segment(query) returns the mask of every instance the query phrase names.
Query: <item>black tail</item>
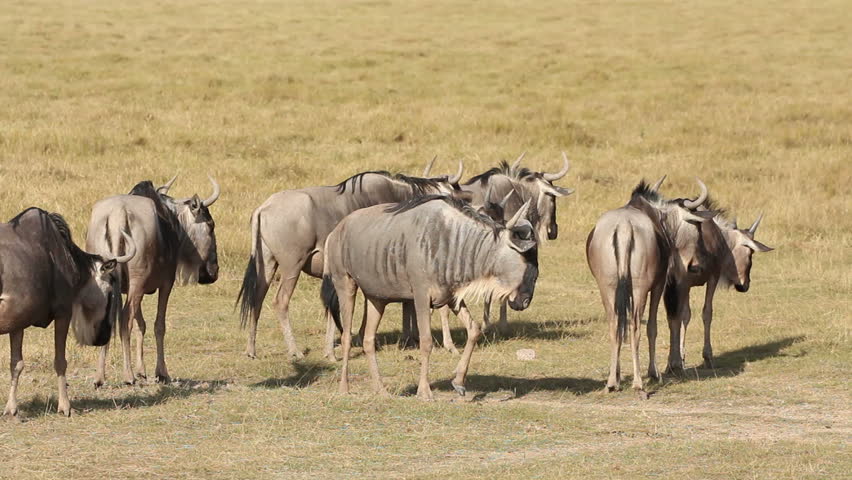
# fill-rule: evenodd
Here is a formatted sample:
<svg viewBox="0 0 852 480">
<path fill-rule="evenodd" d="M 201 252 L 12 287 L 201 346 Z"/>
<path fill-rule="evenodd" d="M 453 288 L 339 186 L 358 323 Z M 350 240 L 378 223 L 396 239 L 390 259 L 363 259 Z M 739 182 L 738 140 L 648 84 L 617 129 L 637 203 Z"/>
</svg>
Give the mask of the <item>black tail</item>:
<svg viewBox="0 0 852 480">
<path fill-rule="evenodd" d="M 633 309 L 632 284 L 632 277 L 623 277 L 618 279 L 615 294 L 615 309 L 618 321 L 618 327 L 621 332 L 623 338 L 625 338 L 627 330 L 628 316 L 629 312 Z"/>
<path fill-rule="evenodd" d="M 240 319 L 241 329 L 245 327 L 250 316 L 254 316 L 260 308 L 257 292 L 258 280 L 258 275 L 255 256 L 251 255 L 245 273 L 244 278 L 236 303 L 240 303 Z"/>
<path fill-rule="evenodd" d="M 342 325 L 340 319 L 340 306 L 338 296 L 330 275 L 323 275 L 321 290 L 321 298 L 324 306 L 328 312 L 330 312 L 339 332 L 343 332 Z"/>
</svg>

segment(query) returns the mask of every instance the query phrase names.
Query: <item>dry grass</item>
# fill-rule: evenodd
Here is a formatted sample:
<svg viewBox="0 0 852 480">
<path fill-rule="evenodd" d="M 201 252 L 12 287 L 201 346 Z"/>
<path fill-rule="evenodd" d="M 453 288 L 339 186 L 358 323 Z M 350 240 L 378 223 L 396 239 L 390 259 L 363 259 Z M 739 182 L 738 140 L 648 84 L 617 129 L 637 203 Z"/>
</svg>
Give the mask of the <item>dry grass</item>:
<svg viewBox="0 0 852 480">
<path fill-rule="evenodd" d="M 847 2 L 617 2 L 335 2 L 5 2 L 0 14 L 0 217 L 8 218 L 31 204 L 64 213 L 81 241 L 92 203 L 103 196 L 126 191 L 140 179 L 162 181 L 180 171 L 176 193 L 207 192 L 206 171 L 222 182 L 225 193 L 213 210 L 218 226 L 222 275 L 216 286 L 178 289 L 173 297 L 166 348 L 170 371 L 181 382 L 172 386 L 119 387 L 119 357 L 113 348 L 109 389 L 92 390 L 96 351 L 72 346 L 69 353 L 72 419 L 56 416 L 51 330 L 27 330 L 21 396 L 25 423 L 0 422 L 1 477 L 18 478 L 174 478 L 441 477 L 467 475 L 513 478 L 838 478 L 848 475 L 850 433 L 849 343 L 852 248 L 849 183 L 852 173 L 852 110 L 849 91 L 851 21 Z M 249 212 L 271 193 L 284 188 L 336 182 L 360 170 L 379 168 L 416 172 L 436 153 L 447 171 L 460 156 L 472 174 L 528 149 L 528 166 L 556 169 L 559 150 L 566 148 L 575 165 L 564 183 L 578 192 L 560 205 L 560 239 L 547 245 L 536 299 L 530 311 L 511 314 L 514 336 L 485 339 L 474 354 L 469 391 L 475 402 L 457 402 L 447 385 L 455 358 L 442 350 L 433 354 L 438 401 L 427 404 L 405 396 L 417 382 L 415 355 L 396 349 L 398 309 L 387 312 L 379 363 L 396 398 L 381 401 L 369 395 L 364 358 L 355 358 L 352 397 L 336 395 L 336 366 L 320 360 L 322 321 L 316 280 L 302 280 L 292 307 L 298 340 L 311 349 L 306 361 L 290 365 L 269 306 L 261 319 L 257 361 L 243 357 L 244 336 L 231 309 L 247 256 Z M 677 196 L 694 192 L 693 175 L 702 177 L 719 200 L 746 221 L 768 212 L 758 237 L 778 250 L 757 257 L 751 292 L 718 294 L 714 337 L 719 369 L 689 370 L 684 378 L 669 378 L 643 403 L 631 393 L 602 394 L 609 356 L 602 310 L 583 256 L 584 237 L 600 213 L 621 204 L 637 179 L 670 174 L 665 191 Z M 696 319 L 689 332 L 688 363 L 700 360 L 702 327 Z M 517 348 L 535 348 L 537 361 L 514 360 Z M 153 368 L 153 338 L 148 338 L 149 374 Z M 661 328 L 660 351 L 668 349 L 666 327 Z"/>
</svg>

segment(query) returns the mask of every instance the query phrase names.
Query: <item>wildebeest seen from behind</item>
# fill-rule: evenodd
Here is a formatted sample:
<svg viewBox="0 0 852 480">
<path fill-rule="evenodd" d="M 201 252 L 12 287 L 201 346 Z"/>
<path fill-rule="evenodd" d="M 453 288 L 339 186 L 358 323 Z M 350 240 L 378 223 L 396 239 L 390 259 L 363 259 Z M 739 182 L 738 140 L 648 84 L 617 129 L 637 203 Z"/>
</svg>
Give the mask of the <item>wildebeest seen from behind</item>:
<svg viewBox="0 0 852 480">
<path fill-rule="evenodd" d="M 183 283 L 196 282 L 209 285 L 217 280 L 219 271 L 214 221 L 208 208 L 220 197 L 220 186 L 210 177 L 214 192 L 204 201 L 196 195 L 189 198 L 177 199 L 166 195 L 173 181 L 156 190 L 150 181 L 144 181 L 136 185 L 129 194 L 110 197 L 96 203 L 93 209 L 87 236 L 87 249 L 105 255 L 121 252 L 125 247 L 118 232 L 128 230 L 138 249 L 135 258 L 122 269 L 122 289 L 128 295 L 121 317 L 119 332 L 123 354 L 123 378 L 125 383 L 132 384 L 136 378 L 147 378 L 143 357 L 143 342 L 146 326 L 141 306 L 144 295 L 158 292 L 157 314 L 154 327 L 157 350 L 156 380 L 163 383 L 170 380 L 164 357 L 164 339 L 166 327 L 166 311 L 170 295 L 177 278 Z M 101 350 L 95 382 L 96 387 L 102 385 L 105 379 L 105 368 L 108 345 Z M 135 377 L 130 364 L 130 336 L 134 319 L 137 326 Z"/>
<path fill-rule="evenodd" d="M 323 302 L 342 329 L 343 362 L 340 385 L 341 392 L 348 392 L 348 366 L 355 293 L 360 288 L 368 304 L 367 325 L 363 342 L 376 392 L 386 394 L 378 370 L 375 347 L 376 331 L 387 302 L 413 301 L 420 333 L 421 367 L 417 395 L 424 399 L 432 399 L 428 378 L 429 360 L 432 344 L 430 325 L 430 308 L 450 304 L 467 328 L 468 338 L 452 384 L 458 393 L 465 394 L 465 380 L 472 352 L 481 330 L 477 321 L 471 318 L 464 301 L 489 296 L 499 299 L 507 298 L 512 309 L 522 310 L 528 307 L 532 299 L 538 274 L 537 239 L 531 224 L 524 219 L 529 203 L 503 227 L 458 201 L 444 196 L 425 196 L 394 205 L 379 205 L 354 212 L 341 221 L 327 239 L 322 291 Z"/>
<path fill-rule="evenodd" d="M 121 232 L 128 246 L 126 254 L 118 257 L 93 255 L 83 251 L 74 243 L 68 225 L 60 215 L 35 208 L 28 208 L 8 223 L 0 224 L 0 334 L 9 334 L 11 357 L 10 367 L 11 377 L 10 391 L 4 414 L 16 415 L 18 410 L 16 397 L 18 384 L 24 365 L 22 351 L 24 330 L 31 326 L 45 328 L 54 323 L 54 366 L 58 379 L 58 411 L 66 415 L 71 413 L 65 375 L 67 365 L 65 351 L 68 329 L 72 325 L 77 341 L 82 344 L 100 346 L 108 342 L 120 308 L 121 301 L 120 280 L 115 270 L 117 265 L 129 261 L 136 251 L 133 242 L 125 232 Z"/>
<path fill-rule="evenodd" d="M 588 264 L 597 282 L 609 325 L 611 353 L 610 371 L 607 383 L 607 391 L 619 390 L 621 381 L 620 349 L 629 328 L 633 366 L 633 388 L 645 394 L 639 363 L 640 322 L 650 293 L 650 311 L 647 327 L 649 340 L 649 377 L 656 379 L 661 378 L 655 362 L 656 320 L 659 303 L 664 288 L 668 265 L 676 233 L 690 222 L 704 222 L 706 218 L 690 211 L 701 202 L 684 204 L 680 202 L 664 200 L 657 192 L 663 178 L 652 187 L 643 181 L 634 190 L 628 204 L 623 207 L 604 213 L 588 236 L 586 248 Z"/>
<path fill-rule="evenodd" d="M 263 302 L 276 272 L 280 273 L 280 283 L 276 297 L 275 305 L 288 353 L 292 358 L 301 359 L 304 353 L 297 346 L 290 322 L 289 309 L 290 301 L 301 272 L 318 278 L 322 275 L 325 241 L 328 235 L 343 218 L 354 211 L 377 204 L 405 201 L 417 195 L 432 194 L 455 194 L 464 168 L 460 161 L 457 175 L 428 178 L 409 177 L 399 174 L 394 175 L 384 171 L 374 171 L 359 173 L 334 186 L 317 186 L 275 193 L 253 212 L 251 219 L 251 254 L 237 301 L 240 305 L 241 324 L 249 326 L 246 355 L 252 358 L 256 356 L 256 341 L 257 324 Z M 333 359 L 335 353 L 326 351 L 325 355 Z"/>
<path fill-rule="evenodd" d="M 691 314 L 689 296 L 691 288 L 707 284 L 702 314 L 704 328 L 703 367 L 713 368 L 713 354 L 711 342 L 711 329 L 714 295 L 718 286 L 733 286 L 736 291 L 743 293 L 749 290 L 753 253 L 758 252 L 767 252 L 773 249 L 756 240 L 754 236 L 761 221 L 762 215 L 747 229 L 739 229 L 734 221 L 726 220 L 724 210 L 718 208 L 708 197 L 702 204 L 702 209 L 709 211 L 713 216 L 713 220 L 678 232 L 675 241 L 678 253 L 672 261 L 664 297 L 671 334 L 670 352 L 667 370 L 682 370 L 685 362 L 685 337 Z"/>
</svg>

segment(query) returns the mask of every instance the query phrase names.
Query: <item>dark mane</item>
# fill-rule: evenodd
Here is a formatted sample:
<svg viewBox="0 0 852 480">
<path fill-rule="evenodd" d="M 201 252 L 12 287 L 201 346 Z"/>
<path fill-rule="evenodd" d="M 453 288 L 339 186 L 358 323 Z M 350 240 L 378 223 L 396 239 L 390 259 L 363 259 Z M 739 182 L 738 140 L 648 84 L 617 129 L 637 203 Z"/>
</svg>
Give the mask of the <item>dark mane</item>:
<svg viewBox="0 0 852 480">
<path fill-rule="evenodd" d="M 525 167 L 522 168 L 512 176 L 511 171 L 511 167 L 506 160 L 502 160 L 499 166 L 491 168 L 485 172 L 475 176 L 464 182 L 464 185 L 470 185 L 479 182 L 484 186 L 492 176 L 500 174 L 508 176 L 514 179 L 521 179 L 530 176 L 534 176 L 536 173 Z"/>
<path fill-rule="evenodd" d="M 392 205 L 384 210 L 387 213 L 391 213 L 397 215 L 411 210 L 429 202 L 436 201 L 442 201 L 471 219 L 491 229 L 495 236 L 504 228 L 489 217 L 481 214 L 464 202 L 451 196 L 439 195 L 425 195 L 414 197 L 409 200 Z"/>
<path fill-rule="evenodd" d="M 54 262 L 54 266 L 70 276 L 75 284 L 81 280 L 85 272 L 90 271 L 99 256 L 87 253 L 81 249 L 74 243 L 69 225 L 60 214 L 49 212 L 36 207 L 30 207 L 21 212 L 8 222 L 16 231 L 21 225 L 22 218 L 31 211 L 35 211 L 39 216 L 42 233 L 38 234 L 38 241 L 52 256 L 61 255 L 69 262 Z M 71 272 L 65 269 L 70 266 Z"/>
<path fill-rule="evenodd" d="M 401 174 L 391 174 L 389 171 L 380 170 L 376 171 L 369 171 L 356 174 L 336 185 L 336 190 L 338 194 L 342 194 L 346 192 L 348 184 L 353 192 L 357 189 L 362 188 L 364 176 L 370 174 L 379 175 L 389 179 L 399 181 L 410 186 L 415 195 L 426 195 L 434 192 L 438 190 L 440 186 L 439 180 L 431 178 L 411 177 Z"/>
<path fill-rule="evenodd" d="M 637 186 L 636 186 L 631 194 L 631 199 L 638 197 L 644 198 L 646 200 L 653 203 L 654 202 L 664 201 L 664 198 L 656 191 L 652 189 L 650 185 L 649 185 L 643 178 Z"/>
<path fill-rule="evenodd" d="M 728 213 L 726 208 L 720 206 L 716 200 L 709 195 L 708 195 L 705 201 L 702 205 L 709 211 L 713 211 L 717 212 L 717 216 L 726 217 L 727 213 Z"/>
<path fill-rule="evenodd" d="M 164 235 L 166 252 L 167 258 L 175 258 L 178 252 L 181 227 L 175 212 L 165 204 L 164 198 L 172 198 L 159 194 L 150 179 L 139 183 L 133 187 L 129 193 L 131 195 L 144 197 L 149 199 L 154 203 L 159 225 Z"/>
</svg>

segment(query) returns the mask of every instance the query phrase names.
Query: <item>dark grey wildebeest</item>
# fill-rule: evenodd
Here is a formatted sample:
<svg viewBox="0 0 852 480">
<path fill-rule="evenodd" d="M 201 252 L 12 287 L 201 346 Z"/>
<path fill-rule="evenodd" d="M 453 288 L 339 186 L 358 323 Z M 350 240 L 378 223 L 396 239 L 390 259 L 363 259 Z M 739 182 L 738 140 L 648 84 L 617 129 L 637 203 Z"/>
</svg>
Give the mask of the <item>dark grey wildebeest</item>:
<svg viewBox="0 0 852 480">
<path fill-rule="evenodd" d="M 529 202 L 503 227 L 455 199 L 443 196 L 423 196 L 403 203 L 377 206 L 357 211 L 343 219 L 327 239 L 322 291 L 322 301 L 342 330 L 343 363 L 339 391 L 348 392 L 348 367 L 355 293 L 360 288 L 368 304 L 367 325 L 363 342 L 376 392 L 386 394 L 379 375 L 375 350 L 376 331 L 386 305 L 391 302 L 413 301 L 420 333 L 421 368 L 417 395 L 424 399 L 432 399 L 428 378 L 429 360 L 432 344 L 430 325 L 431 308 L 450 304 L 467 327 L 468 339 L 451 384 L 460 395 L 465 393 L 465 380 L 474 346 L 481 332 L 478 322 L 472 319 L 465 305 L 466 300 L 491 296 L 500 300 L 507 298 L 512 309 L 521 310 L 527 308 L 532 300 L 538 272 L 536 233 L 525 217 Z"/>
<path fill-rule="evenodd" d="M 158 382 L 170 382 L 164 356 L 164 339 L 166 328 L 166 309 L 176 278 L 182 283 L 212 284 L 218 279 L 218 261 L 214 221 L 208 208 L 220 197 L 220 186 L 210 177 L 213 189 L 211 196 L 203 200 L 196 195 L 183 199 L 170 198 L 167 193 L 174 180 L 156 190 L 150 181 L 140 182 L 128 194 L 109 197 L 94 204 L 87 237 L 87 249 L 104 255 L 119 254 L 125 247 L 118 232 L 127 230 L 137 246 L 138 253 L 122 272 L 122 289 L 128 295 L 122 312 L 119 331 L 123 354 L 123 378 L 125 383 L 133 384 L 137 378 L 147 379 L 143 356 L 143 342 L 146 326 L 141 306 L 144 295 L 158 293 L 157 313 L 154 327 L 157 352 L 155 375 Z M 96 387 L 104 383 L 108 345 L 101 350 L 95 382 Z M 137 326 L 137 337 L 135 367 L 136 377 L 131 369 L 130 338 L 134 320 Z"/>
<path fill-rule="evenodd" d="M 297 360 L 304 356 L 296 343 L 290 323 L 289 304 L 301 271 L 318 278 L 322 275 L 325 238 L 345 216 L 359 209 L 379 204 L 404 201 L 418 195 L 429 194 L 454 194 L 463 171 L 463 165 L 460 161 L 457 175 L 428 178 L 411 177 L 399 174 L 393 175 L 385 171 L 374 171 L 359 173 L 334 186 L 318 186 L 275 193 L 253 212 L 251 219 L 251 254 L 238 298 L 241 323 L 249 326 L 246 354 L 253 359 L 256 355 L 255 341 L 258 321 L 263 301 L 277 270 L 281 277 L 275 305 L 289 355 Z M 327 347 L 324 356 L 334 359 L 334 352 Z"/>
<path fill-rule="evenodd" d="M 45 328 L 54 323 L 55 369 L 58 380 L 58 411 L 67 416 L 71 413 L 65 375 L 67 365 L 65 351 L 68 329 L 72 325 L 77 341 L 82 344 L 100 346 L 108 342 L 119 311 L 121 300 L 120 281 L 115 267 L 132 259 L 136 249 L 132 240 L 124 233 L 128 248 L 126 254 L 115 258 L 86 253 L 73 242 L 69 227 L 60 215 L 35 208 L 28 208 L 8 223 L 0 224 L 0 334 L 9 334 L 11 383 L 4 414 L 16 415 L 18 410 L 16 396 L 18 383 L 24 366 L 22 351 L 24 329 L 33 326 Z"/>
<path fill-rule="evenodd" d="M 680 230 L 691 227 L 690 222 L 706 222 L 707 216 L 692 212 L 702 201 L 667 201 L 657 191 L 663 178 L 653 186 L 649 186 L 643 181 L 635 188 L 626 206 L 604 213 L 588 236 L 586 248 L 588 264 L 597 282 L 609 324 L 611 355 L 610 372 L 607 383 L 607 391 L 613 391 L 620 388 L 621 377 L 620 364 L 620 351 L 629 327 L 633 365 L 633 388 L 644 393 L 639 361 L 640 322 L 650 293 L 650 311 L 647 325 L 650 357 L 648 373 L 651 378 L 660 379 L 655 360 L 655 344 L 657 332 L 657 313 L 660 299 L 664 289 L 675 237 Z M 699 181 L 705 196 L 707 189 Z"/>
<path fill-rule="evenodd" d="M 718 209 L 708 197 L 702 205 L 702 209 L 709 211 L 713 214 L 713 220 L 692 228 L 679 230 L 675 242 L 678 253 L 673 259 L 670 269 L 664 297 L 669 322 L 671 337 L 670 351 L 667 370 L 682 370 L 685 363 L 685 337 L 691 314 L 689 296 L 691 288 L 706 285 L 702 316 L 704 327 L 703 367 L 713 369 L 713 354 L 711 342 L 711 329 L 714 295 L 718 286 L 733 286 L 737 292 L 746 293 L 749 289 L 753 253 L 758 252 L 767 252 L 773 249 L 756 240 L 754 236 L 761 221 L 762 215 L 747 229 L 739 229 L 734 221 L 726 220 L 724 210 Z"/>
</svg>

